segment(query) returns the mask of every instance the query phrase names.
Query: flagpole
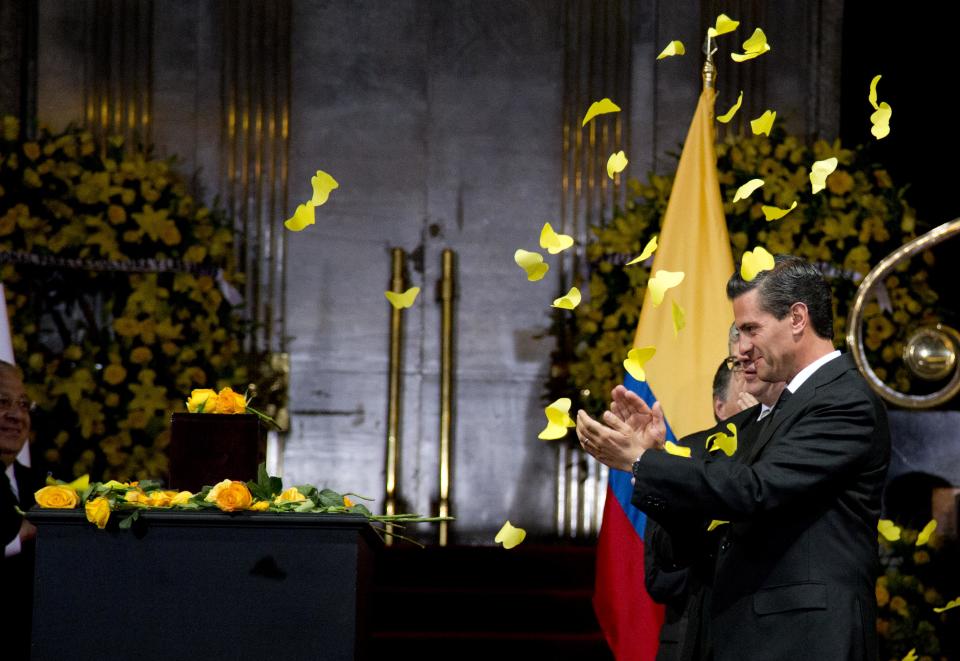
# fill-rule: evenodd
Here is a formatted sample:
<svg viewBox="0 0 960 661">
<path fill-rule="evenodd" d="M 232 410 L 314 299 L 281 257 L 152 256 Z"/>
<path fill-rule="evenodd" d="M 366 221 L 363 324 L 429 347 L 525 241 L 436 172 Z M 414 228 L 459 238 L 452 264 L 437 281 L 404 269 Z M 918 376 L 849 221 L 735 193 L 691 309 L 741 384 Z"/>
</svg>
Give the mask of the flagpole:
<svg viewBox="0 0 960 661">
<path fill-rule="evenodd" d="M 713 56 L 717 49 L 714 42 L 714 38 L 708 33 L 704 45 L 703 50 L 706 55 L 702 73 L 703 85 L 705 89 L 708 88 L 715 89 L 716 71 L 716 67 L 714 63 Z"/>
</svg>

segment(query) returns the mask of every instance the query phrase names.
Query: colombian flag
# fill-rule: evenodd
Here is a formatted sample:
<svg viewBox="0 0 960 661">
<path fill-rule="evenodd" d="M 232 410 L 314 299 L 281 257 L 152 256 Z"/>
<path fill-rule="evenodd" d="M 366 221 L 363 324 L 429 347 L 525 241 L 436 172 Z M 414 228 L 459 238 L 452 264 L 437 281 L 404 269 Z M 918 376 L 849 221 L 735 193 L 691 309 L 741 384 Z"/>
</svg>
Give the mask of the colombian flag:
<svg viewBox="0 0 960 661">
<path fill-rule="evenodd" d="M 667 420 L 667 438 L 672 440 L 713 425 L 711 389 L 714 372 L 727 353 L 727 332 L 734 316 L 724 288 L 734 268 L 717 176 L 713 129 L 715 90 L 706 86 L 700 97 L 680 159 L 670 199 L 662 223 L 652 270 L 684 271 L 685 279 L 679 286 L 668 291 L 663 303 L 654 309 L 648 290 L 643 303 L 634 346 L 656 346 L 657 353 L 645 366 L 647 382 L 639 382 L 626 375 L 625 386 L 637 393 L 650 405 L 659 400 Z M 597 553 L 594 609 L 617 661 L 654 659 L 664 610 L 646 593 L 644 582 L 644 543 L 645 515 L 630 504 L 632 489 L 629 473 L 611 469 Z M 671 299 L 686 311 L 686 326 L 676 337 L 671 314 Z"/>
</svg>

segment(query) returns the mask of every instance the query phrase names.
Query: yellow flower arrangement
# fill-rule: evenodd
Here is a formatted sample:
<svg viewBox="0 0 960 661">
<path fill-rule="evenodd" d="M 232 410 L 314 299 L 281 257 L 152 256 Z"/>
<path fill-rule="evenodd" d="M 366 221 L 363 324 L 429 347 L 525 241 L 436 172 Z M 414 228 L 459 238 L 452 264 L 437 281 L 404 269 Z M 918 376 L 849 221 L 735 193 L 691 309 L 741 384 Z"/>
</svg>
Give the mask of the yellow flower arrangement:
<svg viewBox="0 0 960 661">
<path fill-rule="evenodd" d="M 211 389 L 194 389 L 186 401 L 187 413 L 235 414 L 247 413 L 255 415 L 263 421 L 273 425 L 279 427 L 274 419 L 249 405 L 249 397 L 245 394 L 241 395 L 228 386 L 221 389 L 219 393 Z"/>
<path fill-rule="evenodd" d="M 923 546 L 918 546 L 918 531 L 901 527 L 901 536 L 893 542 L 879 534 L 880 561 L 883 574 L 876 580 L 877 624 L 881 659 L 901 659 L 913 648 L 920 658 L 940 659 L 953 658 L 950 651 L 957 643 L 953 632 L 955 619 L 950 612 L 936 613 L 933 609 L 944 604 L 949 598 L 960 592 L 957 575 L 952 569 L 955 551 L 950 542 L 933 533 Z"/>
<path fill-rule="evenodd" d="M 33 416 L 34 461 L 55 474 L 147 477 L 166 473 L 170 412 L 185 410 L 181 393 L 210 382 L 220 387 L 250 381 L 240 353 L 243 338 L 233 305 L 226 300 L 222 284 L 240 280 L 233 272 L 233 231 L 227 218 L 199 203 L 168 160 L 157 159 L 114 138 L 103 153 L 90 133 L 74 126 L 58 134 L 42 128 L 36 138 L 25 139 L 15 118 L 5 117 L 0 144 L 0 280 L 4 283 L 17 363 L 23 367 L 29 396 L 38 404 Z"/>
<path fill-rule="evenodd" d="M 263 463 L 258 468 L 257 480 L 247 482 L 225 479 L 212 486 L 206 486 L 197 493 L 163 489 L 157 480 L 90 482 L 85 476 L 69 483 L 48 478 L 48 484 L 34 494 L 39 508 L 72 509 L 83 508 L 87 520 L 102 530 L 109 525 L 114 511 L 126 515 L 117 525 L 121 529 L 130 528 L 139 518 L 141 512 L 156 510 L 174 511 L 213 510 L 234 514 L 246 512 L 341 514 L 363 515 L 372 523 L 391 524 L 390 528 L 373 528 L 380 533 L 408 539 L 396 531 L 406 523 L 448 521 L 452 517 L 426 517 L 414 514 L 374 515 L 365 505 L 353 502 L 349 496 L 366 499 L 356 494 L 342 494 L 330 489 L 319 489 L 312 485 L 298 485 L 284 489 L 281 478 L 267 475 Z"/>
<path fill-rule="evenodd" d="M 829 277 L 835 298 L 835 337 L 841 344 L 845 336 L 848 309 L 859 282 L 872 265 L 923 230 L 888 173 L 860 152 L 821 140 L 808 147 L 802 140 L 775 127 L 770 136 L 731 137 L 717 145 L 717 164 L 734 261 L 738 261 L 749 246 L 762 245 L 772 252 L 794 253 L 820 265 Z M 581 407 L 597 412 L 604 410 L 610 390 L 623 381 L 621 363 L 633 341 L 650 270 L 621 267 L 657 232 L 672 188 L 672 177 L 651 174 L 647 182 L 628 181 L 629 202 L 610 219 L 591 228 L 593 239 L 585 249 L 591 268 L 587 287 L 589 294 L 571 315 L 556 315 L 550 332 L 558 338 L 544 401 L 579 392 Z M 931 313 L 938 297 L 929 284 L 926 267 L 933 263 L 933 255 L 926 253 L 909 263 L 903 263 L 884 283 L 889 300 L 865 306 L 865 342 L 871 363 L 882 378 L 902 391 L 909 391 L 913 381 L 899 359 L 910 327 Z M 811 196 L 808 175 L 810 163 L 836 155 L 840 164 L 824 191 Z M 750 198 L 734 203 L 732 190 L 754 177 L 763 177 L 767 184 Z M 797 199 L 797 209 L 779 221 L 765 222 L 762 205 L 786 207 Z"/>
</svg>

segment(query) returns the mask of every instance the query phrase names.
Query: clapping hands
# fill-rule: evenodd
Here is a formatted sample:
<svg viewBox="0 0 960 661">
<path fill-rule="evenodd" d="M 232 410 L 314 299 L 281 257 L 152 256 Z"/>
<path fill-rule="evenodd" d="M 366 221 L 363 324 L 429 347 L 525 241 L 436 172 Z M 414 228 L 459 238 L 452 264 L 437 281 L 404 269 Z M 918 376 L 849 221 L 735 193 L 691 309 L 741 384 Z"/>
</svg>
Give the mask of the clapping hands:
<svg viewBox="0 0 960 661">
<path fill-rule="evenodd" d="M 583 450 L 610 468 L 629 471 L 632 465 L 646 449 L 663 449 L 666 436 L 666 426 L 659 402 L 649 407 L 639 396 L 622 386 L 617 386 L 611 393 L 611 408 L 602 415 L 602 422 L 595 420 L 581 409 L 577 415 L 576 430 Z"/>
</svg>

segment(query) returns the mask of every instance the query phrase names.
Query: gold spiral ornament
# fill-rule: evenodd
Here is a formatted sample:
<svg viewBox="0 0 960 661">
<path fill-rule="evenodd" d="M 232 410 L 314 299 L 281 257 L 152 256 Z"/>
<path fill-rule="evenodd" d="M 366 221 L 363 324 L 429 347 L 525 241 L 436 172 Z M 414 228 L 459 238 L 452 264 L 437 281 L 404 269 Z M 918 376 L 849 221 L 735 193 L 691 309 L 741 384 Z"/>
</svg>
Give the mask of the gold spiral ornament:
<svg viewBox="0 0 960 661">
<path fill-rule="evenodd" d="M 952 375 L 947 384 L 933 393 L 922 395 L 912 395 L 901 392 L 889 386 L 880 379 L 866 360 L 863 342 L 862 316 L 864 307 L 876 284 L 892 272 L 898 263 L 936 245 L 960 232 L 960 217 L 943 224 L 902 246 L 882 260 L 868 273 L 859 287 L 851 310 L 847 335 L 847 344 L 858 367 L 872 389 L 887 401 L 902 407 L 914 409 L 930 408 L 951 400 L 960 390 L 960 371 L 957 367 L 957 354 L 960 349 L 960 333 L 946 325 L 938 324 L 922 327 L 914 331 L 908 339 L 904 348 L 903 359 L 909 369 L 917 376 L 929 380 L 940 380 Z"/>
</svg>

